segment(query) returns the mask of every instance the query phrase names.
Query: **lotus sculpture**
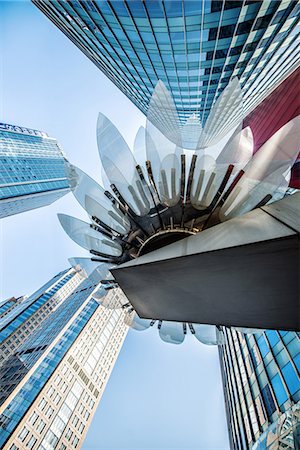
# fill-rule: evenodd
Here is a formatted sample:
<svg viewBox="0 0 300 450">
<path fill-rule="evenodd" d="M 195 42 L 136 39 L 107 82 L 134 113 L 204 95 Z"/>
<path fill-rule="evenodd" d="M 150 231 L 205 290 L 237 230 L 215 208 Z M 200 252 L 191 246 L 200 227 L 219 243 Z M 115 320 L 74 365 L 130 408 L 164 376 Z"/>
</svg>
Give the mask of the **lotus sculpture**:
<svg viewBox="0 0 300 450">
<path fill-rule="evenodd" d="M 253 136 L 250 127 L 243 128 L 243 99 L 238 79 L 232 79 L 212 108 L 204 127 L 193 113 L 185 124 L 181 124 L 172 98 L 162 82 L 158 82 L 149 105 L 145 129 L 141 127 L 137 133 L 132 152 L 111 120 L 99 113 L 97 128 L 97 140 L 100 158 L 105 175 L 109 181 L 110 188 L 105 189 L 81 170 L 69 163 L 67 170 L 70 187 L 75 197 L 88 214 L 91 221 L 87 222 L 59 213 L 60 224 L 71 238 L 90 253 L 90 258 L 74 258 L 70 260 L 72 265 L 84 268 L 91 264 L 109 269 L 179 240 L 246 213 L 258 207 L 282 198 L 288 189 L 290 172 L 300 150 L 300 116 L 293 119 L 276 132 L 257 152 L 253 155 Z M 122 308 L 126 311 L 125 322 L 134 329 L 141 330 L 157 324 L 160 336 L 165 342 L 181 343 L 188 331 L 204 344 L 223 344 L 222 331 L 217 326 L 141 319 L 137 314 L 132 305 L 121 296 L 118 288 L 112 277 L 104 278 L 95 297 L 107 308 Z"/>
</svg>

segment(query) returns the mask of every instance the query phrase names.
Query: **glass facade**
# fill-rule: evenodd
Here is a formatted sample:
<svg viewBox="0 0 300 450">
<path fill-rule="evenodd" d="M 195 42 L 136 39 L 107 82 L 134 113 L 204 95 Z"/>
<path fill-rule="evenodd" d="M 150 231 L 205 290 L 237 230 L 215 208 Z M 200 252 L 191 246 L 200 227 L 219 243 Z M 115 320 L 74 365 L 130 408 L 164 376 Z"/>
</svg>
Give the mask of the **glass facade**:
<svg viewBox="0 0 300 450">
<path fill-rule="evenodd" d="M 35 399 L 37 395 L 57 367 L 65 353 L 70 347 L 97 307 L 96 301 L 88 303 L 54 347 L 51 350 L 44 359 L 42 364 L 40 364 L 28 380 L 14 397 L 7 407 L 0 416 L 1 425 L 0 444 L 2 447 L 7 439 L 14 430 L 28 408 Z"/>
<path fill-rule="evenodd" d="M 21 325 L 25 322 L 30 319 L 31 316 L 53 296 L 77 273 L 74 271 L 65 270 L 54 277 L 40 289 L 24 300 L 0 321 L 0 342 L 2 342 L 16 330 Z"/>
<path fill-rule="evenodd" d="M 64 449 L 75 449 L 80 447 L 87 431 L 127 332 L 127 328 L 124 322 L 124 313 L 121 309 L 117 311 L 102 307 L 97 300 L 93 298 L 93 293 L 99 289 L 99 275 L 93 273 L 85 280 L 72 268 L 60 273 L 28 299 L 20 303 L 18 314 L 14 314 L 13 321 L 22 316 L 48 293 L 54 297 L 76 277 L 76 284 L 61 301 L 47 312 L 45 318 L 40 318 L 38 328 L 29 331 L 18 348 L 0 365 L 0 449 L 19 450 L 26 448 L 45 450 Z M 108 291 L 107 296 L 114 295 Z"/>
<path fill-rule="evenodd" d="M 0 218 L 39 207 L 47 205 L 64 195 L 68 192 L 69 188 L 65 170 L 65 158 L 56 140 L 48 137 L 45 133 L 36 130 L 0 123 Z"/>
<path fill-rule="evenodd" d="M 220 349 L 220 357 L 231 446 L 235 450 L 243 450 L 253 448 L 258 450 L 267 449 L 277 450 L 282 448 L 299 449 L 300 439 L 300 333 L 296 332 L 278 331 L 269 330 L 248 335 L 229 329 L 224 329 L 225 343 Z M 283 442 L 288 442 L 289 446 L 285 447 Z"/>
<path fill-rule="evenodd" d="M 15 300 L 10 308 L 3 311 L 0 321 L 0 372 L 1 367 L 8 358 L 13 355 L 24 342 L 58 306 L 62 304 L 79 285 L 84 278 L 75 269 L 70 269 L 59 273 L 32 295 Z M 9 301 L 2 306 L 10 305 L 13 302 Z M 4 391 L 0 387 L 0 392 Z"/>
<path fill-rule="evenodd" d="M 194 113 L 204 123 L 212 106 L 222 91 L 233 77 L 238 77 L 243 88 L 245 113 L 249 112 L 289 74 L 299 65 L 300 7 L 298 2 L 289 0 L 275 1 L 270 0 L 222 1 L 165 0 L 97 1 L 55 1 L 32 0 L 43 12 L 123 91 L 145 114 L 157 80 L 162 80 L 172 94 L 182 123 Z"/>
</svg>

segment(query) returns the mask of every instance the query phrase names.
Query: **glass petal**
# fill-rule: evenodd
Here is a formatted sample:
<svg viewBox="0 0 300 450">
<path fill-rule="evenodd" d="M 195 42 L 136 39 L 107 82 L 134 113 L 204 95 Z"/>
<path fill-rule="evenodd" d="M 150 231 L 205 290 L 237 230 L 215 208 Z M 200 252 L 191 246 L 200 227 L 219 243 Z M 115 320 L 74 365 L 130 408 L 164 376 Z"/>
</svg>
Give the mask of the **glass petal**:
<svg viewBox="0 0 300 450">
<path fill-rule="evenodd" d="M 192 324 L 195 332 L 194 336 L 198 339 L 197 340 L 204 344 L 209 345 L 220 345 L 224 343 L 224 339 L 222 333 L 219 331 L 217 327 L 213 325 L 200 324 L 196 324 Z"/>
<path fill-rule="evenodd" d="M 253 155 L 253 136 L 251 128 L 247 127 L 242 130 L 238 127 L 223 149 L 219 155 L 216 160 L 217 165 L 220 164 L 228 165 L 232 164 L 234 165 L 234 169 L 233 173 L 235 173 L 243 168 L 249 161 Z"/>
<path fill-rule="evenodd" d="M 75 257 L 71 258 L 68 259 L 68 260 L 72 267 L 81 272 L 83 276 L 87 278 L 99 265 L 99 262 L 93 261 L 89 258 Z"/>
<path fill-rule="evenodd" d="M 238 78 L 234 78 L 226 87 L 220 95 L 211 110 L 204 127 L 197 147 L 202 148 L 210 146 L 215 144 L 223 138 L 230 130 L 234 130 L 243 120 L 243 101 L 242 92 Z"/>
<path fill-rule="evenodd" d="M 133 149 L 133 154 L 136 161 L 143 169 L 144 172 L 145 168 L 145 164 L 147 160 L 146 147 L 146 130 L 145 128 L 141 126 L 138 130 L 138 131 L 135 138 Z"/>
<path fill-rule="evenodd" d="M 100 286 L 98 290 L 93 293 L 93 298 L 101 305 L 102 305 L 104 297 L 108 294 L 107 290 L 102 286 Z"/>
<path fill-rule="evenodd" d="M 210 204 L 216 190 L 216 164 L 214 158 L 208 155 L 204 155 L 197 159 L 195 167 L 193 179 L 191 189 L 191 202 L 194 207 L 198 209 L 206 209 Z"/>
<path fill-rule="evenodd" d="M 112 229 L 122 234 L 127 234 L 130 229 L 130 223 L 123 213 L 111 203 L 104 193 L 104 189 L 83 171 L 75 166 L 68 163 L 68 177 L 73 193 L 77 200 L 90 216 L 95 216 Z M 88 202 L 86 200 L 88 196 Z"/>
<path fill-rule="evenodd" d="M 180 126 L 180 122 L 178 117 L 177 110 L 172 97 L 169 93 L 163 82 L 160 79 L 157 83 L 152 95 L 147 112 L 147 130 L 152 133 L 152 126 L 170 141 L 180 147 L 182 147 L 182 143 Z M 156 138 L 154 141 L 157 142 Z"/>
<path fill-rule="evenodd" d="M 144 187 L 141 181 L 136 168 L 137 164 L 132 153 L 122 136 L 117 129 L 107 117 L 99 113 L 97 127 L 97 139 L 100 158 L 105 172 L 111 183 L 115 185 L 125 200 L 132 208 L 137 215 L 144 215 L 149 212 L 151 205 L 151 197 L 149 189 Z"/>
<path fill-rule="evenodd" d="M 178 322 L 164 321 L 162 321 L 160 330 L 159 331 L 160 338 L 167 343 L 180 344 L 184 341 L 185 336 L 183 326 L 183 324 Z"/>
<path fill-rule="evenodd" d="M 100 203 L 93 198 L 86 194 L 85 201 L 85 208 L 88 213 L 91 217 L 96 217 L 113 230 L 123 235 L 127 234 L 130 230 L 130 222 L 122 212 L 112 204 L 110 210 L 105 209 Z"/>
<path fill-rule="evenodd" d="M 122 253 L 122 247 L 118 243 L 107 238 L 102 236 L 99 232 L 91 228 L 89 224 L 83 221 L 73 217 L 63 214 L 58 214 L 58 217 L 61 224 L 65 231 L 69 236 L 73 240 L 79 245 L 84 248 L 88 250 L 94 250 L 101 253 L 105 254 L 109 256 L 120 256 Z"/>
<path fill-rule="evenodd" d="M 233 329 L 244 334 L 249 334 L 249 335 L 262 333 L 263 332 L 266 330 L 262 329 L 246 328 L 238 327 L 231 327 L 231 329 Z"/>
<path fill-rule="evenodd" d="M 281 167 L 269 175 L 263 181 L 251 180 L 245 174 L 242 178 L 243 183 L 238 183 L 224 204 L 220 211 L 220 218 L 222 221 L 230 219 L 234 217 L 240 216 L 252 210 L 268 196 L 272 196 L 273 197 L 276 192 L 276 200 L 278 200 L 284 196 L 289 184 L 289 180 L 283 176 L 282 169 Z"/>
<path fill-rule="evenodd" d="M 85 196 L 88 195 L 92 197 L 102 204 L 104 208 L 108 209 L 111 207 L 111 203 L 105 195 L 104 190 L 97 182 L 80 169 L 72 164 L 68 163 L 68 167 L 67 172 L 69 183 L 72 191 L 77 200 L 84 209 L 85 207 Z"/>
<path fill-rule="evenodd" d="M 255 154 L 252 159 L 245 168 L 245 171 L 250 179 L 262 180 L 275 170 L 276 166 L 281 167 L 291 168 L 294 164 L 300 150 L 300 115 L 290 121 L 278 130 Z"/>
<path fill-rule="evenodd" d="M 180 189 L 181 171 L 181 167 L 176 154 L 172 154 L 165 157 L 161 163 L 159 185 L 158 183 L 158 188 L 161 201 L 167 205 L 167 206 L 171 207 L 177 204 L 180 198 Z"/>
<path fill-rule="evenodd" d="M 199 141 L 202 131 L 202 126 L 200 121 L 196 114 L 192 114 L 187 120 L 185 124 L 183 125 L 182 130 L 182 147 L 186 149 L 193 150 L 195 150 Z"/>
<path fill-rule="evenodd" d="M 158 82 L 153 94 L 147 111 L 146 132 L 146 150 L 147 158 L 151 163 L 152 173 L 157 189 L 160 179 L 160 171 L 162 162 L 166 156 L 175 154 L 179 157 L 182 152 L 181 134 L 176 109 L 172 99 L 162 82 Z"/>
<path fill-rule="evenodd" d="M 140 216 L 146 215 L 150 210 L 152 206 L 152 200 L 150 192 L 148 185 L 144 185 L 136 172 L 131 183 L 128 182 L 123 175 L 123 174 L 113 162 L 109 158 L 103 157 L 102 162 L 106 172 L 109 176 L 110 179 L 115 185 L 122 196 L 126 202 L 134 212 L 136 214 Z"/>
<path fill-rule="evenodd" d="M 288 174 L 296 159 L 300 149 L 300 116 L 299 116 L 286 124 L 269 139 L 253 157 L 246 166 L 244 174 L 228 197 L 220 211 L 220 217 L 222 221 L 226 220 L 249 211 L 255 207 L 266 195 L 274 195 L 278 199 L 278 190 L 283 196 L 288 185 Z"/>
<path fill-rule="evenodd" d="M 123 307 L 122 297 L 121 297 L 118 289 L 112 289 L 108 291 L 106 291 L 107 293 L 101 300 L 101 305 L 106 308 L 109 309 L 119 309 Z"/>
<path fill-rule="evenodd" d="M 132 312 L 126 312 L 124 319 L 124 323 L 128 326 L 138 331 L 142 331 L 148 329 L 150 326 L 151 320 L 145 319 L 140 318 L 136 312 L 134 311 L 130 311 Z"/>
</svg>

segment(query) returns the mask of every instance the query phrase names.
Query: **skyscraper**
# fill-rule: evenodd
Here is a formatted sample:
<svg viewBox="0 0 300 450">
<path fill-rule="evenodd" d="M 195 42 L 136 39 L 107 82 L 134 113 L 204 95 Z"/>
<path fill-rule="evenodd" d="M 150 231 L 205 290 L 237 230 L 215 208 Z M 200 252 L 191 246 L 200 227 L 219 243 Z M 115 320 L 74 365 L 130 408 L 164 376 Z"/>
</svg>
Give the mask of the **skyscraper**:
<svg viewBox="0 0 300 450">
<path fill-rule="evenodd" d="M 76 287 L 81 283 L 82 279 L 81 275 L 73 269 L 69 269 L 58 274 L 50 280 L 32 295 L 26 298 L 22 298 L 16 302 L 8 301 L 2 307 L 12 304 L 7 314 L 0 319 L 0 367 L 4 361 L 15 352 L 18 348 L 41 324 L 50 313 L 67 298 Z"/>
<path fill-rule="evenodd" d="M 257 450 L 268 449 L 276 450 L 285 448 L 298 449 L 300 444 L 300 381 L 299 377 L 300 365 L 300 337 L 298 332 L 276 331 L 269 330 L 249 335 L 224 328 L 225 344 L 220 349 L 220 357 L 230 440 L 232 450 L 243 450 L 252 448 Z"/>
<path fill-rule="evenodd" d="M 92 297 L 98 292 L 99 277 L 93 274 L 87 279 L 83 279 L 73 268 L 58 275 L 39 290 L 40 300 L 47 294 L 60 297 L 60 301 L 51 303 L 40 317 L 35 317 L 40 327 L 26 330 L 20 337 L 20 343 L 2 364 L 0 371 L 1 397 L 0 402 L 0 448 L 14 450 L 27 448 L 44 450 L 55 449 L 73 449 L 80 448 L 120 350 L 127 332 L 122 310 L 113 310 L 100 306 L 99 301 Z M 112 297 L 123 294 L 111 289 L 105 294 Z M 35 299 L 31 304 L 32 308 L 37 302 L 38 292 Z M 52 290 L 57 288 L 57 294 Z"/>
<path fill-rule="evenodd" d="M 0 218 L 48 205 L 69 192 L 69 188 L 65 170 L 65 157 L 60 147 L 55 139 L 48 137 L 47 133 L 23 127 L 0 123 Z"/>
<path fill-rule="evenodd" d="M 298 2 L 292 0 L 276 1 L 267 0 L 225 1 L 161 0 L 101 1 L 69 2 L 33 0 L 34 4 L 86 54 L 134 103 L 145 114 L 157 80 L 162 80 L 172 95 L 182 123 L 194 113 L 204 123 L 214 102 L 233 77 L 239 77 L 244 93 L 244 106 L 246 114 L 250 111 L 299 65 L 299 21 L 300 7 Z"/>
</svg>

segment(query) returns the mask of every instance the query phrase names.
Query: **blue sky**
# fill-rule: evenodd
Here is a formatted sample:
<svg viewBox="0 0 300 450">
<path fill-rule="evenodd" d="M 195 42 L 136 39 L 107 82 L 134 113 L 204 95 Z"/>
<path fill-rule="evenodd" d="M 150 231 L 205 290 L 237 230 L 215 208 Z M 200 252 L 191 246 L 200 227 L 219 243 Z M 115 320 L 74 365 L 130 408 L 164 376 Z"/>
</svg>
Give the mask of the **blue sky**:
<svg viewBox="0 0 300 450">
<path fill-rule="evenodd" d="M 172 346 L 161 342 L 156 332 L 152 329 L 143 333 L 129 332 L 82 449 L 90 450 L 229 450 L 225 419 L 225 413 L 217 349 L 200 344 L 191 337 L 182 346 Z M 103 112 L 116 124 L 131 147 L 140 124 L 144 124 L 145 118 L 129 100 L 30 2 L 0 1 L 0 27 L 1 31 L 0 52 L 2 56 L 0 75 L 0 121 L 43 130 L 59 141 L 70 161 L 99 181 L 101 170 L 96 143 L 96 124 L 98 112 Z M 87 256 L 83 250 L 68 238 L 60 226 L 56 214 L 61 212 L 84 218 L 85 214 L 71 193 L 50 206 L 0 220 L 0 267 L 1 271 L 0 288 L 0 299 L 33 292 L 51 277 L 68 265 L 67 258 L 73 256 Z"/>
</svg>

